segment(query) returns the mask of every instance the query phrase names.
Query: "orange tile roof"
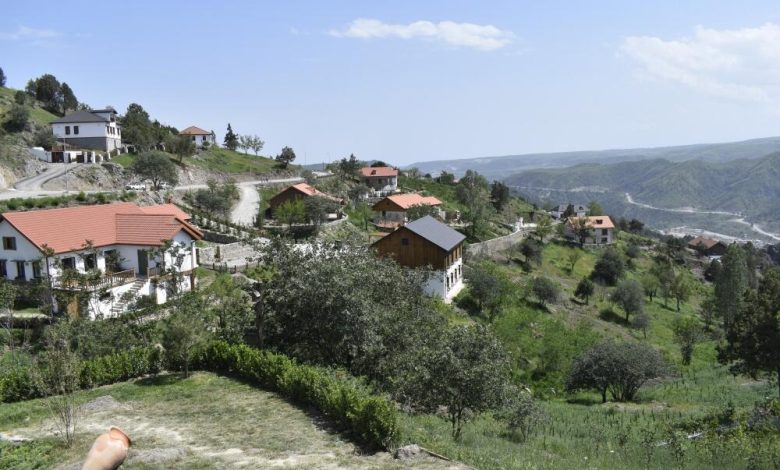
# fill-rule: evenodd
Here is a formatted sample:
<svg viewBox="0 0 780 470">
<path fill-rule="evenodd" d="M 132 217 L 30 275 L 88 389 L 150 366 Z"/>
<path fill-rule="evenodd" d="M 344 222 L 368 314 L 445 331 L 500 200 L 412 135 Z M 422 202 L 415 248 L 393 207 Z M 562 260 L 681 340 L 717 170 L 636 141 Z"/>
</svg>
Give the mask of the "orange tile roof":
<svg viewBox="0 0 780 470">
<path fill-rule="evenodd" d="M 131 203 L 116 203 L 102 205 L 84 206 L 23 212 L 10 212 L 2 214 L 2 219 L 10 224 L 40 250 L 47 246 L 57 254 L 81 249 L 88 239 L 96 247 L 118 244 L 128 244 L 152 246 L 162 246 L 162 240 L 170 240 L 182 229 L 195 239 L 201 239 L 202 235 L 197 229 L 171 212 L 167 213 L 165 209 L 151 209 L 162 212 L 154 214 L 147 213 L 143 208 Z"/>
<path fill-rule="evenodd" d="M 182 220 L 188 221 L 192 217 L 174 204 L 169 203 L 165 204 L 162 204 L 150 206 L 143 206 L 139 208 L 146 214 L 158 214 L 173 215 Z"/>
<path fill-rule="evenodd" d="M 306 183 L 299 183 L 287 188 L 282 192 L 286 191 L 288 189 L 293 188 L 304 194 L 308 196 L 316 196 L 325 198 L 331 200 L 335 202 L 341 202 L 341 200 L 335 197 L 323 192 L 318 190 L 312 186 Z"/>
<path fill-rule="evenodd" d="M 440 200 L 435 197 L 429 196 L 424 196 L 413 193 L 407 194 L 400 194 L 387 196 L 388 199 L 400 207 L 406 210 L 413 206 L 420 205 L 429 205 L 434 206 L 443 204 Z"/>
<path fill-rule="evenodd" d="M 718 244 L 722 242 L 709 238 L 701 237 L 703 236 L 699 236 L 688 242 L 688 246 L 692 247 L 696 247 L 702 245 L 705 249 L 709 249 Z"/>
<path fill-rule="evenodd" d="M 179 132 L 180 135 L 209 135 L 213 134 L 209 131 L 206 131 L 202 129 L 195 126 L 191 126 Z"/>
<path fill-rule="evenodd" d="M 361 176 L 368 178 L 373 177 L 383 177 L 398 176 L 398 170 L 390 167 L 365 167 L 360 169 Z"/>
<path fill-rule="evenodd" d="M 581 218 L 575 217 L 569 217 L 566 222 L 570 225 L 578 224 L 580 219 L 585 219 L 587 227 L 592 228 L 614 228 L 614 224 L 609 216 L 590 216 Z"/>
</svg>

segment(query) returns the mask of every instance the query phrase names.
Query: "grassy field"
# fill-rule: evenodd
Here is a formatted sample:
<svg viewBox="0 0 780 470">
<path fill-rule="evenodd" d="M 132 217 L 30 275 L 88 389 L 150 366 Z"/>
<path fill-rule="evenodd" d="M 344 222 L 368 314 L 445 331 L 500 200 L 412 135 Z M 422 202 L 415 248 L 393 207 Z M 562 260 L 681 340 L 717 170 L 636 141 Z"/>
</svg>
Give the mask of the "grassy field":
<svg viewBox="0 0 780 470">
<path fill-rule="evenodd" d="M 37 104 L 33 105 L 27 105 L 30 112 L 30 118 L 38 124 L 41 125 L 45 125 L 58 118 L 55 115 L 43 109 Z M 14 96 L 17 90 L 9 88 L 0 87 L 0 115 L 6 113 L 12 105 L 14 101 Z M 30 103 L 33 100 L 29 98 L 28 99 Z"/>
<path fill-rule="evenodd" d="M 209 171 L 234 174 L 243 173 L 266 174 L 282 170 L 278 166 L 275 160 L 266 157 L 250 155 L 218 147 L 213 147 L 208 150 L 201 153 L 197 156 L 187 160 L 187 164 L 204 169 Z M 290 170 L 298 168 L 291 165 Z"/>
<path fill-rule="evenodd" d="M 72 448 L 66 450 L 52 437 L 51 426 L 43 399 L 0 406 L 0 432 L 36 440 L 16 446 L 5 444 L 0 445 L 0 468 L 53 468 L 59 465 L 79 462 L 87 452 L 95 437 L 113 424 L 126 431 L 134 443 L 124 469 L 192 469 L 244 467 L 391 469 L 407 468 L 385 452 L 364 454 L 340 435 L 332 431 L 320 417 L 292 405 L 274 394 L 265 392 L 239 382 L 207 373 L 196 373 L 186 380 L 174 375 L 166 375 L 104 387 L 79 394 L 80 402 L 89 404 L 80 421 L 76 442 Z M 428 457 L 414 460 L 414 468 L 431 469 L 456 468 Z M 107 396 L 111 399 L 92 400 Z"/>
</svg>

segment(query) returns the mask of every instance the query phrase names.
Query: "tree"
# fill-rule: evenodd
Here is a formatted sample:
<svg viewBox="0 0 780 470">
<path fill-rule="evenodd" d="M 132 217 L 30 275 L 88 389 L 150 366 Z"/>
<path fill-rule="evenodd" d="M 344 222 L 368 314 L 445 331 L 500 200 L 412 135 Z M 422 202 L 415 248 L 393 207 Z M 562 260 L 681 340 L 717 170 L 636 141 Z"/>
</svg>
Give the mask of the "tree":
<svg viewBox="0 0 780 470">
<path fill-rule="evenodd" d="M 417 220 L 426 216 L 430 216 L 435 218 L 439 218 L 439 209 L 435 206 L 430 205 L 426 204 L 418 204 L 410 207 L 407 210 L 406 214 L 409 221 Z"/>
<path fill-rule="evenodd" d="M 251 136 L 249 135 L 240 135 L 238 139 L 238 148 L 240 148 L 245 154 L 251 146 L 250 141 L 251 143 Z"/>
<path fill-rule="evenodd" d="M 626 256 L 630 259 L 634 259 L 639 257 L 641 253 L 641 251 L 639 247 L 636 243 L 631 243 L 626 246 L 625 251 Z"/>
<path fill-rule="evenodd" d="M 291 230 L 293 224 L 298 223 L 303 223 L 306 219 L 306 209 L 303 200 L 299 199 L 287 201 L 280 205 L 274 212 L 274 217 L 281 222 L 287 224 Z"/>
<path fill-rule="evenodd" d="M 680 270 L 673 278 L 671 288 L 671 295 L 676 301 L 676 308 L 678 312 L 680 311 L 681 303 L 686 302 L 690 297 L 694 290 L 694 280 L 688 272 L 684 270 Z"/>
<path fill-rule="evenodd" d="M 443 170 L 437 178 L 437 181 L 442 184 L 448 185 L 452 185 L 455 184 L 455 175 L 446 171 Z"/>
<path fill-rule="evenodd" d="M 499 181 L 494 181 L 491 185 L 490 195 L 490 199 L 491 203 L 497 212 L 500 212 L 506 205 L 509 201 L 510 193 L 509 189 L 503 182 Z"/>
<path fill-rule="evenodd" d="M 175 165 L 170 159 L 166 153 L 159 151 L 148 151 L 140 154 L 130 165 L 130 171 L 143 180 L 150 180 L 154 189 L 159 190 L 163 183 L 174 186 L 178 183 L 178 177 Z"/>
<path fill-rule="evenodd" d="M 567 260 L 569 265 L 569 273 L 572 274 L 577 263 L 581 259 L 582 255 L 581 251 L 576 249 L 572 249 L 567 256 Z"/>
<path fill-rule="evenodd" d="M 25 105 L 27 102 L 27 96 L 28 96 L 25 92 L 21 90 L 17 90 L 14 95 L 14 102 L 19 105 Z"/>
<path fill-rule="evenodd" d="M 8 114 L 8 117 L 5 124 L 6 129 L 11 132 L 19 132 L 25 129 L 26 126 L 29 119 L 29 111 L 27 107 L 17 104 L 13 104 Z"/>
<path fill-rule="evenodd" d="M 170 134 L 166 140 L 166 150 L 178 156 L 179 163 L 182 163 L 184 157 L 192 156 L 196 151 L 196 147 L 189 135 L 176 135 Z"/>
<path fill-rule="evenodd" d="M 350 221 L 357 223 L 357 225 L 361 227 L 367 231 L 372 220 L 374 213 L 373 209 L 366 203 L 361 202 L 354 205 L 352 212 L 350 214 Z"/>
<path fill-rule="evenodd" d="M 249 144 L 249 150 L 250 148 L 257 157 L 263 148 L 265 143 L 258 135 L 254 135 L 250 137 Z"/>
<path fill-rule="evenodd" d="M 511 386 L 507 394 L 507 401 L 498 417 L 507 423 L 507 426 L 511 432 L 519 436 L 521 441 L 525 442 L 539 424 L 546 419 L 546 415 L 542 409 L 534 399 L 530 393 L 515 386 Z"/>
<path fill-rule="evenodd" d="M 574 294 L 576 297 L 584 300 L 586 305 L 589 303 L 589 298 L 593 295 L 594 291 L 594 285 L 592 281 L 588 278 L 584 278 L 579 281 L 576 287 Z"/>
<path fill-rule="evenodd" d="M 60 113 L 62 106 L 62 92 L 60 82 L 52 74 L 45 74 L 28 82 L 28 91 L 34 96 L 36 100 L 43 102 L 45 107 L 49 110 L 55 113 Z"/>
<path fill-rule="evenodd" d="M 562 214 L 562 219 L 567 219 L 576 215 L 576 213 L 573 204 L 569 203 L 566 207 L 566 208 Z"/>
<path fill-rule="evenodd" d="M 610 247 L 605 250 L 597 261 L 591 274 L 591 279 L 597 282 L 612 286 L 616 285 L 618 281 L 623 275 L 625 271 L 625 265 L 621 254 L 615 249 Z"/>
<path fill-rule="evenodd" d="M 637 219 L 633 218 L 628 222 L 628 227 L 629 231 L 636 234 L 641 233 L 644 228 L 644 223 Z"/>
<path fill-rule="evenodd" d="M 588 205 L 588 216 L 600 216 L 604 215 L 604 213 L 603 209 L 600 204 L 596 201 L 594 200 L 595 201 L 591 201 Z"/>
<path fill-rule="evenodd" d="M 157 142 L 155 138 L 150 118 L 148 112 L 139 104 L 135 103 L 131 103 L 128 107 L 124 115 L 120 117 L 119 121 L 122 128 L 122 140 L 135 146 L 137 151 L 145 151 L 151 149 Z"/>
<path fill-rule="evenodd" d="M 429 353 L 416 358 L 417 366 L 410 369 L 401 380 L 401 394 L 414 408 L 433 413 L 444 407 L 452 427 L 452 435 L 456 440 L 460 438 L 463 426 L 473 416 L 498 407 L 504 400 L 509 378 L 509 362 L 500 341 L 486 328 L 480 325 L 468 326 L 463 325 L 451 328 L 445 337 L 442 347 L 433 348 Z"/>
<path fill-rule="evenodd" d="M 520 251 L 525 259 L 525 268 L 531 271 L 531 262 L 536 263 L 537 266 L 541 266 L 543 259 L 543 248 L 540 243 L 533 239 L 527 238 L 520 243 Z"/>
<path fill-rule="evenodd" d="M 755 377 L 763 373 L 775 375 L 778 382 L 778 392 L 780 396 L 780 268 L 767 269 L 759 283 L 758 290 L 754 292 L 748 292 L 740 306 L 740 311 L 731 318 L 726 334 L 726 342 L 718 347 L 718 358 L 721 363 L 730 363 L 732 371 L 736 373 L 745 373 Z"/>
<path fill-rule="evenodd" d="M 593 229 L 588 218 L 584 217 L 579 217 L 574 219 L 569 219 L 566 223 L 570 224 L 573 233 L 579 242 L 581 247 L 583 247 L 588 239 L 591 235 Z"/>
<path fill-rule="evenodd" d="M 209 334 L 202 316 L 205 306 L 196 293 L 189 293 L 177 301 L 174 309 L 174 313 L 168 316 L 162 323 L 162 343 L 166 352 L 166 356 L 173 360 L 175 366 L 183 368 L 185 378 L 189 376 L 189 366 L 197 351 L 207 342 Z"/>
<path fill-rule="evenodd" d="M 492 323 L 499 310 L 510 290 L 509 281 L 503 276 L 490 264 L 484 263 L 470 268 L 465 272 L 465 278 L 472 296 L 477 300 L 480 311 L 486 315 L 490 323 Z"/>
<path fill-rule="evenodd" d="M 487 180 L 481 175 L 475 171 L 471 170 L 467 170 L 466 174 L 461 178 L 456 187 L 456 197 L 465 207 L 463 217 L 465 221 L 469 222 L 468 230 L 471 237 L 476 238 L 487 221 L 490 206 L 489 199 L 489 186 Z"/>
<path fill-rule="evenodd" d="M 351 177 L 360 169 L 361 163 L 354 154 L 350 154 L 349 158 L 342 158 L 338 163 L 337 169 L 342 179 Z"/>
<path fill-rule="evenodd" d="M 276 161 L 281 164 L 283 168 L 287 168 L 290 163 L 294 161 L 297 158 L 293 149 L 289 147 L 284 147 L 280 153 L 275 158 Z"/>
<path fill-rule="evenodd" d="M 664 306 L 668 307 L 668 300 L 672 295 L 672 286 L 674 282 L 675 272 L 671 262 L 669 259 L 659 258 L 653 266 L 651 267 L 650 274 L 656 278 L 657 284 L 657 289 L 664 300 Z"/>
<path fill-rule="evenodd" d="M 2 68 L 0 68 L 0 87 L 5 87 L 7 79 L 7 78 Z"/>
<path fill-rule="evenodd" d="M 611 341 L 606 341 L 595 345 L 576 358 L 567 379 L 566 390 L 571 391 L 594 389 L 601 393 L 602 403 L 606 403 L 608 390 L 614 399 L 621 402 L 633 400 L 640 387 L 649 380 L 662 376 L 666 373 L 666 365 L 660 353 L 645 343 L 619 343 Z"/>
<path fill-rule="evenodd" d="M 238 280 L 242 278 L 234 278 L 228 274 L 221 274 L 205 289 L 205 304 L 209 306 L 208 311 L 209 322 L 220 339 L 233 343 L 240 343 L 244 338 L 245 333 L 252 326 L 253 312 L 251 306 L 251 300 L 246 292 L 242 291 L 242 285 Z"/>
<path fill-rule="evenodd" d="M 641 314 L 644 310 L 644 291 L 640 283 L 635 280 L 623 280 L 617 287 L 611 296 L 611 300 L 620 306 L 625 311 L 625 319 L 628 324 L 631 314 Z"/>
<path fill-rule="evenodd" d="M 534 234 L 538 237 L 540 242 L 544 242 L 545 238 L 546 238 L 551 234 L 553 230 L 551 217 L 546 215 L 542 215 L 537 221 L 534 230 Z"/>
<path fill-rule="evenodd" d="M 226 133 L 223 142 L 224 146 L 230 150 L 235 151 L 239 144 L 238 136 L 233 132 L 232 127 L 230 123 L 228 123 Z"/>
<path fill-rule="evenodd" d="M 63 112 L 67 113 L 68 110 L 76 110 L 78 107 L 78 101 L 73 91 L 67 83 L 63 82 L 61 86 L 62 102 L 62 106 Z"/>
<path fill-rule="evenodd" d="M 327 219 L 327 215 L 338 211 L 338 204 L 328 199 L 322 197 L 312 196 L 314 197 L 309 197 L 304 200 L 304 204 L 306 216 L 307 219 L 316 226 L 318 226 Z"/>
<path fill-rule="evenodd" d="M 697 320 L 692 317 L 678 317 L 675 321 L 673 325 L 674 340 L 679 346 L 683 365 L 690 365 L 696 343 L 701 339 L 702 330 Z"/>
<path fill-rule="evenodd" d="M 716 282 L 722 270 L 722 266 L 719 260 L 713 259 L 709 264 L 704 272 L 704 277 L 706 281 L 712 282 Z"/>
<path fill-rule="evenodd" d="M 535 276 L 531 282 L 531 291 L 543 307 L 545 307 L 547 303 L 554 303 L 558 300 L 560 293 L 558 285 L 548 278 L 543 276 Z"/>
<path fill-rule="evenodd" d="M 642 331 L 644 339 L 647 339 L 647 332 L 651 325 L 651 319 L 647 312 L 643 311 L 643 312 L 635 316 L 632 322 L 632 327 Z"/>
<path fill-rule="evenodd" d="M 651 272 L 645 273 L 640 276 L 640 282 L 643 288 L 645 294 L 648 298 L 649 302 L 652 303 L 655 296 L 660 286 L 660 283 L 657 276 L 656 276 Z"/>
<path fill-rule="evenodd" d="M 748 269 L 745 254 L 742 248 L 738 244 L 733 244 L 728 247 L 725 255 L 721 258 L 722 270 L 715 283 L 714 288 L 715 305 L 719 316 L 727 333 L 737 313 L 741 311 L 745 292 L 748 288 Z"/>
</svg>

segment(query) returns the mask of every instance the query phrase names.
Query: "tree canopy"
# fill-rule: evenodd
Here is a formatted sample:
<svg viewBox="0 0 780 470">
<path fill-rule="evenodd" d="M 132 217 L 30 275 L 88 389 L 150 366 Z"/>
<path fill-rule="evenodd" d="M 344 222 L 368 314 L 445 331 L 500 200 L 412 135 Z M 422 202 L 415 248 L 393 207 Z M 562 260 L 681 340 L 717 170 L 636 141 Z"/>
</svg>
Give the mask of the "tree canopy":
<svg viewBox="0 0 780 470">
<path fill-rule="evenodd" d="M 175 164 L 170 159 L 166 153 L 159 151 L 149 151 L 141 154 L 131 163 L 130 170 L 138 177 L 143 180 L 149 180 L 155 190 L 159 190 L 164 183 L 173 186 L 178 183 L 178 176 Z"/>
<path fill-rule="evenodd" d="M 281 164 L 283 168 L 287 168 L 296 158 L 294 150 L 290 147 L 287 146 L 282 149 L 280 154 L 278 154 L 275 158 L 276 161 Z"/>
</svg>

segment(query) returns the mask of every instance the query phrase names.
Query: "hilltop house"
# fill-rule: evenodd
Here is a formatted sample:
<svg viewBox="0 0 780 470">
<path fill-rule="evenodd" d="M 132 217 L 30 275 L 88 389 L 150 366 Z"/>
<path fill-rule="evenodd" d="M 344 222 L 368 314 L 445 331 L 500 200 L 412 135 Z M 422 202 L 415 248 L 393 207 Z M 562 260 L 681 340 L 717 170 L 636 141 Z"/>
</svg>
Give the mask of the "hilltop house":
<svg viewBox="0 0 780 470">
<path fill-rule="evenodd" d="M 588 213 L 588 209 L 586 206 L 577 204 L 561 204 L 549 211 L 550 216 L 555 219 L 560 219 L 567 216 L 576 217 L 586 217 Z M 570 207 L 571 205 L 571 214 L 566 214 Z"/>
<path fill-rule="evenodd" d="M 609 216 L 592 216 L 588 217 L 569 217 L 566 221 L 564 227 L 564 236 L 569 239 L 576 241 L 583 245 L 599 246 L 611 244 L 615 242 L 614 231 L 614 224 Z"/>
<path fill-rule="evenodd" d="M 429 267 L 433 269 L 433 274 L 426 284 L 425 289 L 427 293 L 450 301 L 463 287 L 463 259 L 462 261 L 464 235 L 430 216 L 426 216 L 403 226 L 373 243 L 373 247 L 377 250 L 380 256 L 391 256 L 401 265 L 413 268 L 422 267 Z"/>
<path fill-rule="evenodd" d="M 344 201 L 323 192 L 306 183 L 300 183 L 288 187 L 278 193 L 269 200 L 269 206 L 265 213 L 269 217 L 273 217 L 278 208 L 285 203 L 292 201 L 303 200 L 310 197 L 321 197 L 336 203 L 340 204 Z"/>
<path fill-rule="evenodd" d="M 698 252 L 700 252 L 709 257 L 719 257 L 724 256 L 728 248 L 726 244 L 720 241 L 709 238 L 699 236 L 688 242 L 688 248 Z"/>
<path fill-rule="evenodd" d="M 179 132 L 179 135 L 190 136 L 193 143 L 197 148 L 203 148 L 205 143 L 208 146 L 212 146 L 216 144 L 216 137 L 214 131 L 206 131 L 195 126 L 191 126 Z"/>
<path fill-rule="evenodd" d="M 443 215 L 441 209 L 442 201 L 432 196 L 424 196 L 414 193 L 402 194 L 390 195 L 384 198 L 371 207 L 375 213 L 375 219 L 374 223 L 381 228 L 394 228 L 407 222 L 407 212 L 411 207 L 421 205 L 433 206 L 437 209 L 438 217 L 442 219 Z"/>
<path fill-rule="evenodd" d="M 390 167 L 365 167 L 360 169 L 360 180 L 369 187 L 373 189 L 380 196 L 392 193 L 397 191 L 398 175 L 398 170 Z"/>
<path fill-rule="evenodd" d="M 77 111 L 55 120 L 51 124 L 53 133 L 57 141 L 62 144 L 66 144 L 73 148 L 79 148 L 106 151 L 111 151 L 121 148 L 121 129 L 117 122 L 117 112 L 111 108 L 101 110 L 85 111 L 86 110 Z"/>
<path fill-rule="evenodd" d="M 195 285 L 194 270 L 197 266 L 195 241 L 202 239 L 202 234 L 187 222 L 189 216 L 172 204 L 144 207 L 129 203 L 112 204 L 5 213 L 0 216 L 0 235 L 2 242 L 0 253 L 0 277 L 21 282 L 49 279 L 54 290 L 53 302 L 55 311 L 87 315 L 92 318 L 117 316 L 125 311 L 129 303 L 141 296 L 149 296 L 159 304 L 164 303 L 172 290 L 182 292 L 191 290 Z"/>
</svg>

